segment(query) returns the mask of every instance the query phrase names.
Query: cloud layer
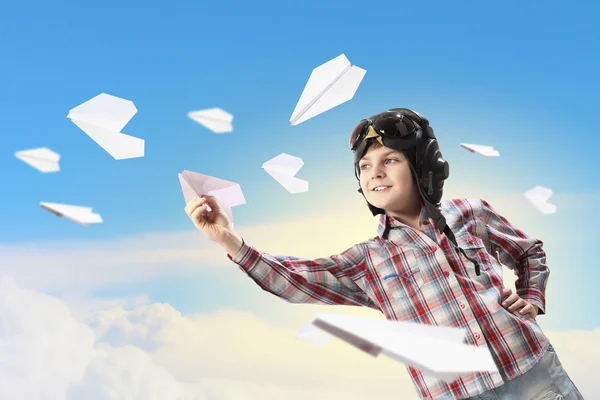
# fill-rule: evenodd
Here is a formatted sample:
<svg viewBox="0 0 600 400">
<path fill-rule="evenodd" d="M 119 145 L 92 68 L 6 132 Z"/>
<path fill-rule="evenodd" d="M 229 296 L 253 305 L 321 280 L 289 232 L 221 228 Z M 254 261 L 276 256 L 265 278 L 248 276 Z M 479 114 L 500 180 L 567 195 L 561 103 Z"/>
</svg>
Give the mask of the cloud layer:
<svg viewBox="0 0 600 400">
<path fill-rule="evenodd" d="M 153 400 L 235 400 L 316 399 L 415 399 L 416 395 L 404 367 L 384 357 L 373 358 L 335 340 L 323 347 L 297 340 L 293 329 L 276 326 L 251 314 L 232 310 L 223 310 L 212 315 L 184 316 L 167 304 L 149 304 L 126 309 L 120 304 L 110 304 L 104 309 L 90 311 L 84 321 L 75 321 L 66 304 L 59 299 L 21 288 L 11 277 L 1 276 L 0 281 L 0 398 L 67 400 L 106 400 L 110 399 Z M 586 398 L 600 398 L 600 389 L 595 377 L 600 357 L 600 329 L 592 332 L 548 332 L 565 367 Z"/>
</svg>

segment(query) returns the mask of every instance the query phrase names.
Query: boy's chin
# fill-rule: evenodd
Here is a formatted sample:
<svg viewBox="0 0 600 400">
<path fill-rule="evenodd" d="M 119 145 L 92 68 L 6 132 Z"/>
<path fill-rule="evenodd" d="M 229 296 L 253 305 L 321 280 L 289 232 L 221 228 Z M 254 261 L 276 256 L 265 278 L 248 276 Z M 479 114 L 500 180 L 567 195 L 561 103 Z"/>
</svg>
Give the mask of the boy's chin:
<svg viewBox="0 0 600 400">
<path fill-rule="evenodd" d="M 371 205 L 377 208 L 385 210 L 387 209 L 389 205 L 387 203 L 375 202 L 369 202 Z"/>
</svg>

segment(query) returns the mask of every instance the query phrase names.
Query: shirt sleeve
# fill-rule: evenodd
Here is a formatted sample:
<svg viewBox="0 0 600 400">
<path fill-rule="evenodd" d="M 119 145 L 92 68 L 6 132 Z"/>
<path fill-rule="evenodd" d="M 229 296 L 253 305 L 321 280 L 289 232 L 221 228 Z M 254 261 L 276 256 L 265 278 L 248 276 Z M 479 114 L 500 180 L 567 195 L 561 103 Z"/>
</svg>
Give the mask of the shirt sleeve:
<svg viewBox="0 0 600 400">
<path fill-rule="evenodd" d="M 545 314 L 545 292 L 550 271 L 546 264 L 546 254 L 543 248 L 543 242 L 526 234 L 509 223 L 507 219 L 496 212 L 485 200 L 481 200 L 483 217 L 487 227 L 488 236 L 493 246 L 498 248 L 502 263 L 513 270 L 517 276 L 515 287 L 518 295 L 539 308 L 538 316 Z"/>
<path fill-rule="evenodd" d="M 275 256 L 260 251 L 244 241 L 236 256 L 226 256 L 237 265 L 264 290 L 291 303 L 305 303 L 327 305 L 338 305 L 365 306 L 381 310 L 355 282 L 365 276 L 366 252 L 362 244 L 357 244 L 338 255 L 311 260 L 292 256 Z"/>
</svg>

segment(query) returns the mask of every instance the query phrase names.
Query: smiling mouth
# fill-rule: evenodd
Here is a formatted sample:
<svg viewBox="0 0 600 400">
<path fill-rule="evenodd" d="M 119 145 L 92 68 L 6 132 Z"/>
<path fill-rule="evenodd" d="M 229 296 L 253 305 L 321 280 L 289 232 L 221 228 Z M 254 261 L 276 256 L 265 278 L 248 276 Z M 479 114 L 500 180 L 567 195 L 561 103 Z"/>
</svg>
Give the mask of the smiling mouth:
<svg viewBox="0 0 600 400">
<path fill-rule="evenodd" d="M 391 187 L 387 186 L 379 186 L 371 190 L 374 192 L 382 192 L 386 191 Z"/>
</svg>

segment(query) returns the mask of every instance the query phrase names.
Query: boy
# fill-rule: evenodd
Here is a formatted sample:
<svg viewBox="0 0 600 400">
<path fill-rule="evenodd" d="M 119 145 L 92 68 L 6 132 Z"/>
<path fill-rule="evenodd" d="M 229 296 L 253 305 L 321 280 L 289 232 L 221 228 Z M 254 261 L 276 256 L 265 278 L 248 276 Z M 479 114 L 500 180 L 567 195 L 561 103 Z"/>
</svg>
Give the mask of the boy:
<svg viewBox="0 0 600 400">
<path fill-rule="evenodd" d="M 387 319 L 434 325 L 460 327 L 467 330 L 466 343 L 488 347 L 500 373 L 471 373 L 449 383 L 422 374 L 418 369 L 407 367 L 418 394 L 422 399 L 544 399 L 548 398 L 583 399 L 562 367 L 552 347 L 535 320 L 536 315 L 545 313 L 544 295 L 549 272 L 541 242 L 516 229 L 484 200 L 460 199 L 441 202 L 444 181 L 449 175 L 448 163 L 444 161 L 429 122 L 422 115 L 407 109 L 392 109 L 359 122 L 351 136 L 350 145 L 355 157 L 355 174 L 370 211 L 379 218 L 378 236 L 355 245 L 338 255 L 311 260 L 288 256 L 273 256 L 259 251 L 244 241 L 233 229 L 227 217 L 213 197 L 207 196 L 189 201 L 186 212 L 199 230 L 224 248 L 228 257 L 244 271 L 263 289 L 289 302 L 365 306 L 381 311 Z M 502 302 L 502 297 L 511 293 L 502 289 L 502 264 L 515 271 L 517 292 Z"/>
</svg>

